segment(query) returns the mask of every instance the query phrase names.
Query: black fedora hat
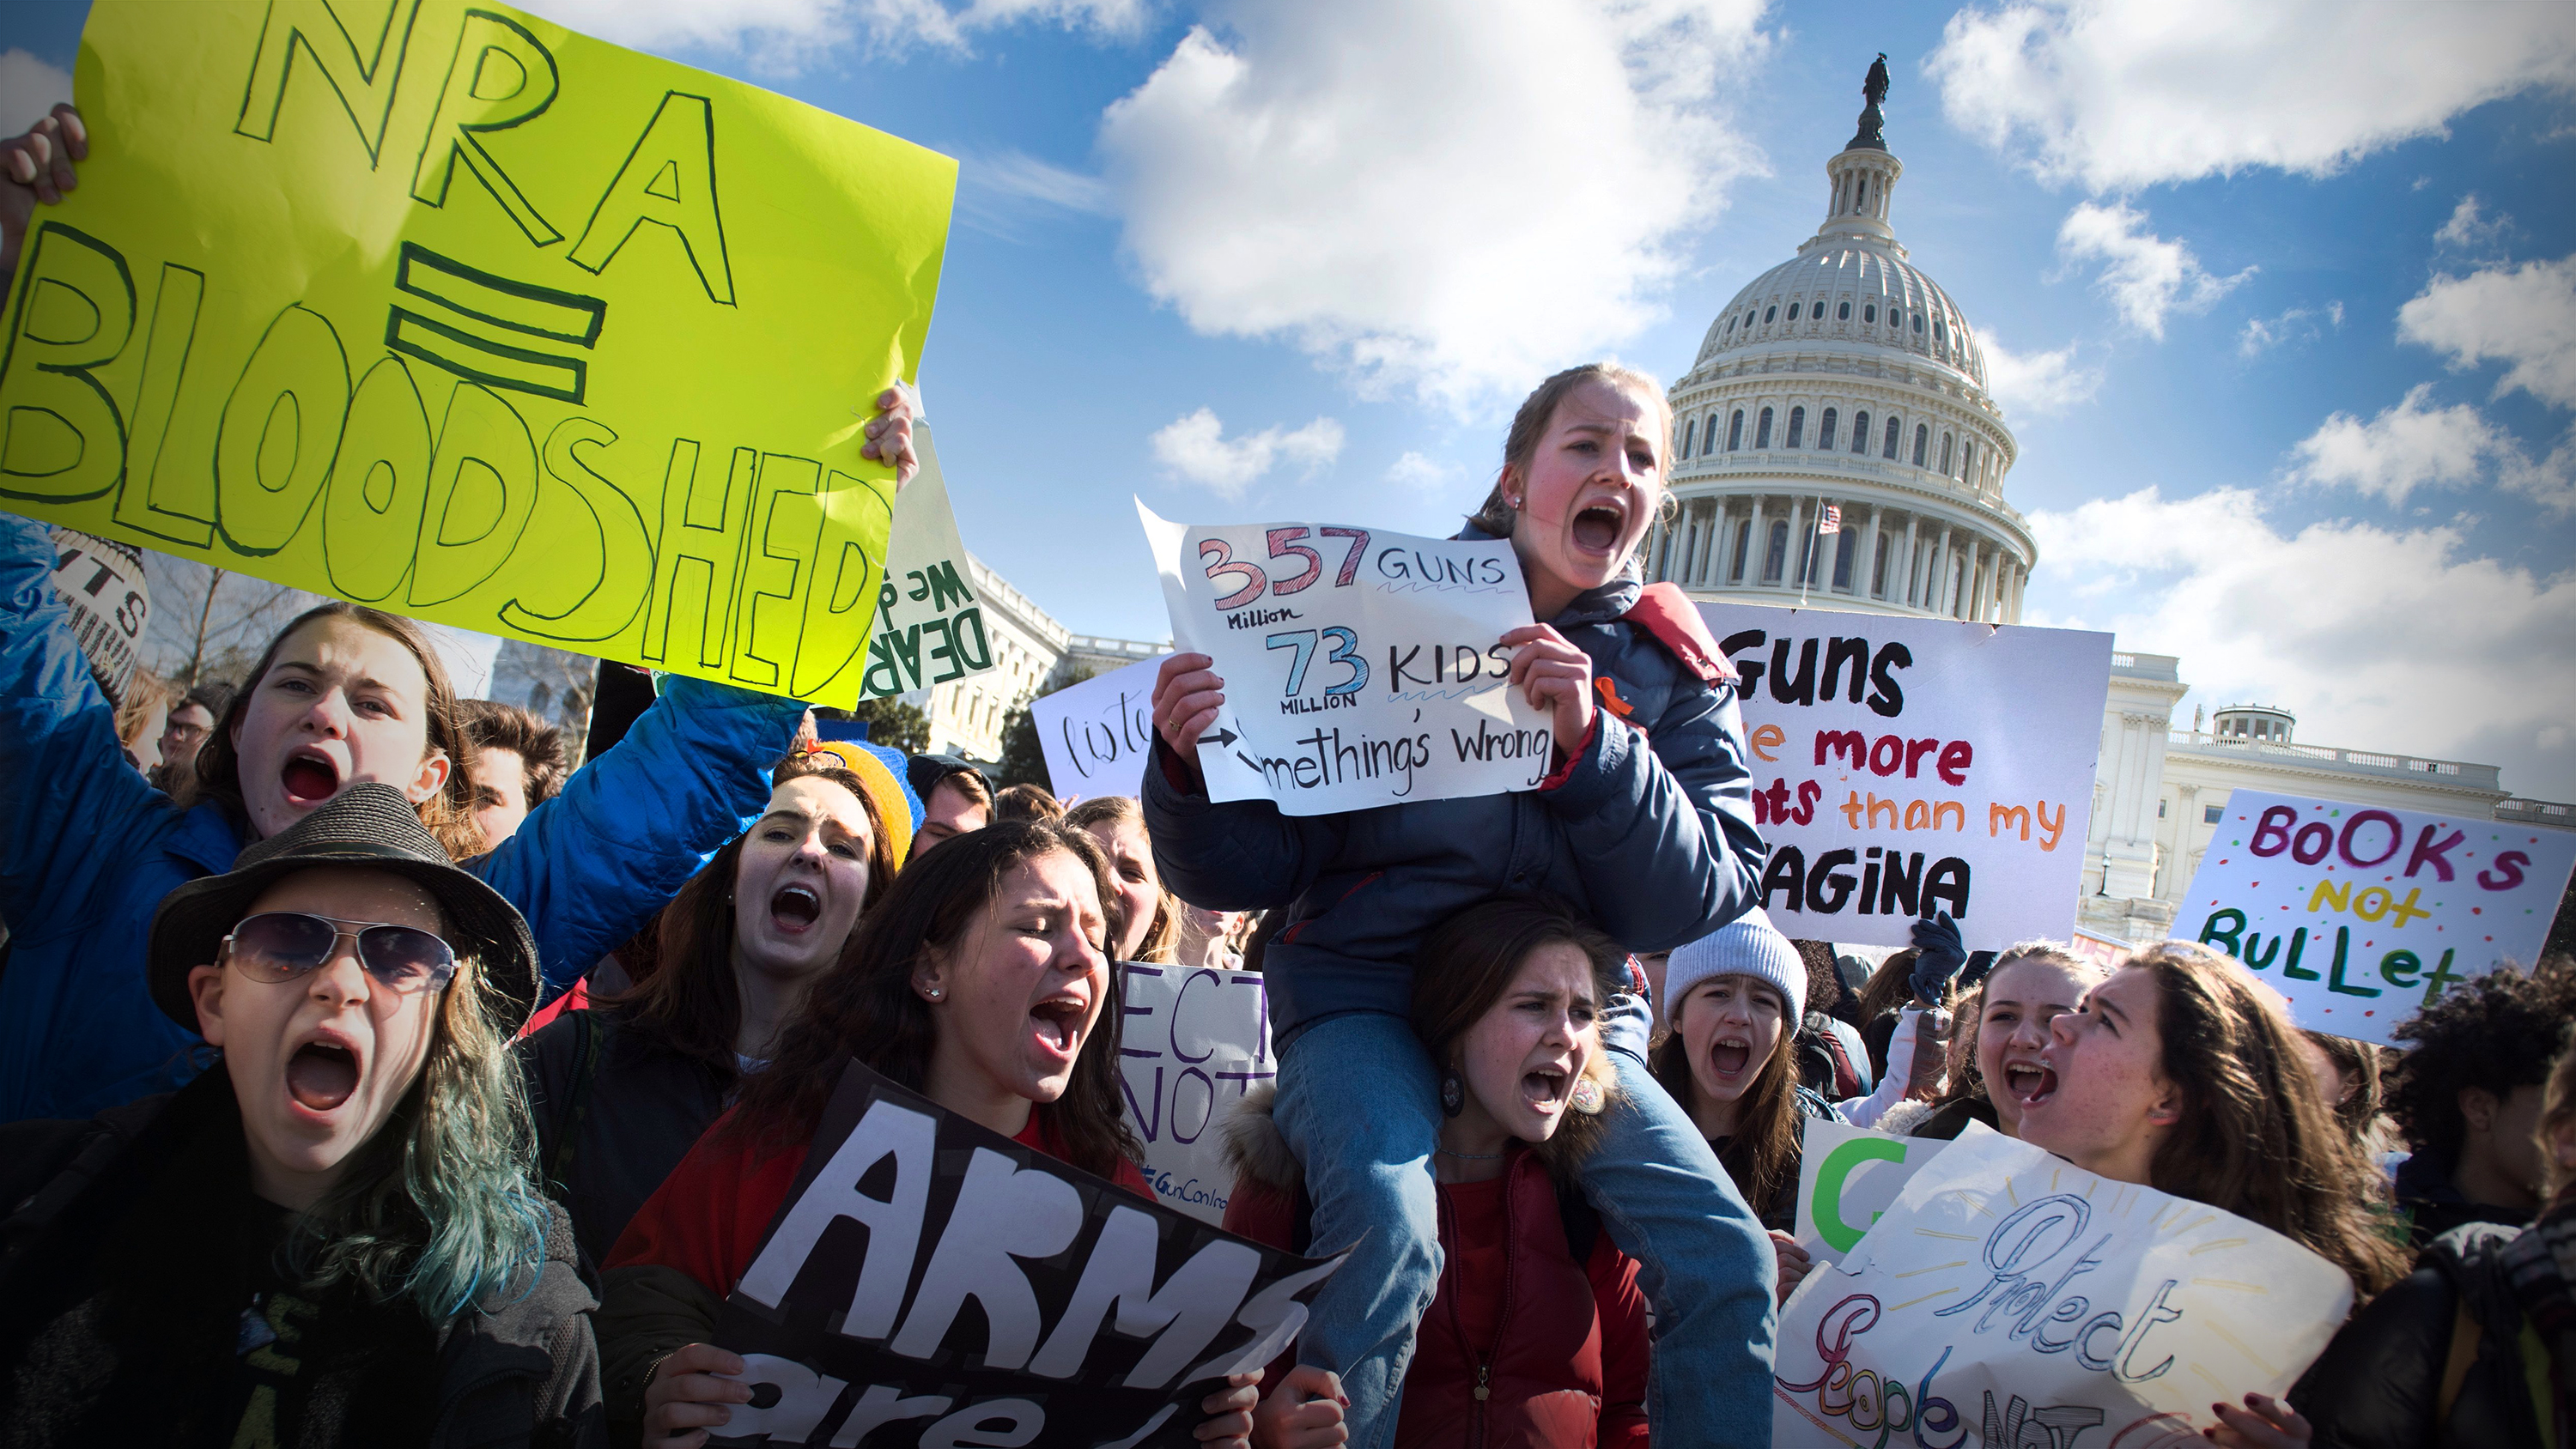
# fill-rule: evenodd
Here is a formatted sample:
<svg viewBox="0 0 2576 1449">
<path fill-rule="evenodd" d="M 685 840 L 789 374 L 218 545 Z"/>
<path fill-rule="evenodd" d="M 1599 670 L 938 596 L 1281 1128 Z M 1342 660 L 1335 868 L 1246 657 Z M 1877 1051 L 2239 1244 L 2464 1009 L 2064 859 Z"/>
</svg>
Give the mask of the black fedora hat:
<svg viewBox="0 0 2576 1449">
<path fill-rule="evenodd" d="M 290 828 L 243 849 L 231 872 L 192 881 L 169 892 L 157 910 L 150 933 L 147 982 L 155 1002 L 169 1017 L 191 1031 L 198 1030 L 197 1012 L 186 982 L 192 967 L 215 963 L 222 940 L 272 884 L 304 869 L 338 866 L 381 870 L 407 878 L 430 892 L 449 922 L 445 937 L 458 954 L 478 961 L 497 1013 L 494 1025 L 505 1034 L 515 1033 L 534 1009 L 538 977 L 536 949 L 526 923 L 511 904 L 480 879 L 454 865 L 408 799 L 390 784 L 352 783 Z"/>
</svg>

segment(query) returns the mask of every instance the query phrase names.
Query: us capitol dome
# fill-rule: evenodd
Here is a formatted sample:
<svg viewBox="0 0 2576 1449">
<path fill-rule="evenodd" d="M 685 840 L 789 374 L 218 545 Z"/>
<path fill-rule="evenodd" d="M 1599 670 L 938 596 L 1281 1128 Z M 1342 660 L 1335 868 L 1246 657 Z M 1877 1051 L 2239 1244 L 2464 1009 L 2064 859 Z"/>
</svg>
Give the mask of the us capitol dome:
<svg viewBox="0 0 2576 1449">
<path fill-rule="evenodd" d="M 1823 226 L 1789 259 L 1746 285 L 1711 323 L 1693 365 L 1668 391 L 1675 422 L 1670 482 L 1681 511 L 1650 534 L 1645 551 L 1649 579 L 1677 582 L 1693 597 L 2014 623 L 2037 551 L 2024 517 L 2004 502 L 2004 484 L 2018 446 L 1987 386 L 1986 364 L 1973 330 L 1946 291 L 1910 262 L 1890 223 L 1892 193 L 1904 169 L 1880 134 L 1887 80 L 1883 55 L 1870 71 L 1858 135 L 1825 165 L 1830 205 Z"/>
</svg>

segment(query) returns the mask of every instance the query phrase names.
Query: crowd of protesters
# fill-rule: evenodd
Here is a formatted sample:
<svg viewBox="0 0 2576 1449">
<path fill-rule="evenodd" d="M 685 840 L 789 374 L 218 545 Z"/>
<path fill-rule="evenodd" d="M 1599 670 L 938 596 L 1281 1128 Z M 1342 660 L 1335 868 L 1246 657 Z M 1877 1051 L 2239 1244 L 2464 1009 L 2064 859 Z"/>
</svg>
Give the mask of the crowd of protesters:
<svg viewBox="0 0 2576 1449">
<path fill-rule="evenodd" d="M 1789 1232 L 1807 1123 L 1952 1139 L 1975 1123 L 2095 1173 L 2236 1213 L 2317 1255 L 2350 1280 L 2356 1310 L 2289 1396 L 2213 1404 L 2212 1443 L 2410 1448 L 2576 1443 L 2576 962 L 2553 958 L 2462 984 L 2398 1029 L 2396 1052 L 2297 1029 L 2284 1002 L 2210 949 L 2167 941 L 2105 966 L 2056 941 L 1977 942 L 1940 916 L 1880 963 L 1784 936 L 1757 906 L 1763 859 L 1732 675 L 1686 599 L 1638 582 L 1635 549 L 1663 508 L 1670 424 L 1659 385 L 1626 367 L 1590 364 L 1547 378 L 1512 420 L 1494 485 L 1460 536 L 1510 541 L 1539 621 L 1506 634 L 1511 682 L 1549 722 L 1555 767 L 1535 790 L 1308 817 L 1210 796 L 1194 760 L 1227 688 L 1204 654 L 1163 663 L 1142 796 L 1063 801 L 958 758 L 816 739 L 802 704 L 690 678 L 659 679 L 586 755 L 526 711 L 459 697 L 421 628 L 396 614 L 329 602 L 281 628 L 235 691 L 161 692 L 156 761 L 91 677 L 50 579 L 44 528 L 0 514 L 0 1254 L 0 1444 L 703 1444 L 753 1393 L 716 1321 L 794 1183 L 842 1064 L 855 1059 L 959 1117 L 1148 1197 L 1120 1083 L 1123 961 L 1262 972 L 1280 1071 L 1221 1124 L 1239 1179 L 1224 1225 L 1277 1248 L 1346 1255 L 1290 1351 L 1193 1403 L 1199 1441 L 1272 1446 L 1766 1444 L 1779 1309 L 1812 1266 Z M 0 269 L 87 146 L 68 107 L 0 151 Z M 865 428 L 867 454 L 910 476 L 912 399 L 890 388 Z"/>
</svg>

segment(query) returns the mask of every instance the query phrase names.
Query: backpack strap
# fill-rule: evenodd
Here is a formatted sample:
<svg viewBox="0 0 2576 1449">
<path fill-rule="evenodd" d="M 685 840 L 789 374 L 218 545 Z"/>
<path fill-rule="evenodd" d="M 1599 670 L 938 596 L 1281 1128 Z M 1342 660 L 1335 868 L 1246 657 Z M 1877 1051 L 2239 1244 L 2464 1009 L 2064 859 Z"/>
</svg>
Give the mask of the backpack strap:
<svg viewBox="0 0 2576 1449">
<path fill-rule="evenodd" d="M 605 1031 L 596 1024 L 594 1010 L 584 1010 L 567 1014 L 579 1023 L 575 1030 L 579 1040 L 576 1053 L 578 1059 L 569 1106 L 560 1135 L 546 1165 L 545 1179 L 559 1198 L 568 1191 L 568 1178 L 592 1096 Z"/>
<path fill-rule="evenodd" d="M 1734 681 L 1739 678 L 1688 596 L 1679 586 L 1668 581 L 1645 585 L 1637 601 L 1621 618 L 1644 629 L 1686 668 L 1708 685 Z"/>
<path fill-rule="evenodd" d="M 2455 1313 L 2449 1348 L 2438 1392 L 2435 1418 L 2436 1432 L 2445 1424 L 2462 1392 L 2467 1375 L 2480 1350 L 2482 1339 L 2481 1325 L 2471 1311 L 2467 1294 L 2461 1293 L 2455 1295 Z"/>
</svg>

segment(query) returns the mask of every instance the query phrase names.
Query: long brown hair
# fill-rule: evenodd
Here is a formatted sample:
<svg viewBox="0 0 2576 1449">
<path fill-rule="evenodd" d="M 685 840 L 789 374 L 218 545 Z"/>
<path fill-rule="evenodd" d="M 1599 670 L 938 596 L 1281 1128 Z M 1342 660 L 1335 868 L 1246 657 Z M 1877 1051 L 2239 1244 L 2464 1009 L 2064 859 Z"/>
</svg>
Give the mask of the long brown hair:
<svg viewBox="0 0 2576 1449">
<path fill-rule="evenodd" d="M 1469 521 L 1495 538 L 1511 537 L 1518 515 L 1506 499 L 1504 480 L 1516 472 L 1525 475 L 1561 403 L 1580 386 L 1596 381 L 1647 400 L 1665 422 L 1658 446 L 1659 459 L 1669 456 L 1671 411 L 1661 384 L 1647 373 L 1615 363 L 1595 362 L 1566 369 L 1545 379 L 1521 404 L 1506 435 L 1502 467 L 1487 499 Z M 1678 508 L 1659 467 L 1660 512 L 1669 515 Z"/>
<path fill-rule="evenodd" d="M 252 828 L 239 779 L 240 760 L 232 738 L 282 646 L 306 625 L 327 618 L 343 618 L 395 640 L 407 650 L 422 669 L 426 684 L 423 714 L 427 751 L 443 751 L 450 765 L 441 790 L 417 806 L 422 821 L 453 859 L 464 860 L 490 848 L 473 816 L 474 789 L 470 771 L 474 755 L 452 681 L 422 628 L 409 618 L 333 599 L 299 615 L 273 637 L 197 756 L 194 786 L 180 803 L 184 809 L 206 799 L 218 802 L 243 828 Z"/>
<path fill-rule="evenodd" d="M 1170 964 L 1176 961 L 1180 927 L 1180 906 L 1170 892 L 1157 886 L 1156 914 L 1133 959 L 1147 964 Z M 1124 796 L 1100 796 L 1081 801 L 1064 814 L 1065 824 L 1088 831 L 1096 825 L 1131 823 L 1147 835 L 1150 849 L 1150 833 L 1138 800 Z"/>
<path fill-rule="evenodd" d="M 2133 953 L 2124 969 L 2147 971 L 2157 986 L 2162 1075 L 2182 1095 L 2182 1114 L 2150 1159 L 2149 1186 L 2251 1219 L 2333 1262 L 2350 1276 L 2358 1297 L 2367 1299 L 2406 1274 L 2408 1261 L 2369 1215 L 2375 1174 L 2319 1099 L 2298 1043 L 2297 1030 L 2232 961 L 2196 943 L 2167 941 Z"/>
<path fill-rule="evenodd" d="M 1410 1006 L 1411 1023 L 1435 1064 L 1448 1068 L 1451 1048 L 1504 994 L 1530 954 L 1548 945 L 1567 944 L 1582 952 L 1591 963 L 1599 1007 L 1622 986 L 1626 953 L 1615 941 L 1561 901 L 1538 893 L 1497 896 L 1454 913 L 1429 932 L 1417 952 Z"/>
<path fill-rule="evenodd" d="M 738 920 L 733 891 L 748 830 L 723 845 L 658 914 L 653 924 L 656 968 L 635 987 L 599 1002 L 623 1013 L 623 1025 L 672 1052 L 699 1062 L 730 1088 L 739 1074 L 735 1048 L 741 1024 L 741 995 L 731 960 Z M 780 784 L 795 778 L 821 778 L 842 787 L 857 800 L 870 826 L 869 877 L 858 920 L 862 923 L 886 893 L 898 870 L 878 809 L 853 771 L 808 762 L 818 757 L 792 756 L 777 763 L 773 779 Z"/>
<path fill-rule="evenodd" d="M 901 1086 L 922 1091 L 938 1032 L 932 1009 L 913 989 L 913 972 L 926 951 L 953 949 L 991 906 L 1005 877 L 1022 864 L 1057 853 L 1070 854 L 1093 875 L 1113 940 L 1124 926 L 1104 852 L 1086 832 L 1055 822 L 1005 822 L 957 836 L 913 860 L 861 924 L 839 962 L 809 989 L 804 1012 L 783 1035 L 769 1068 L 747 1082 L 732 1129 L 766 1150 L 782 1150 L 809 1138 L 846 1062 L 854 1056 Z M 1107 973 L 1107 992 L 1061 1099 L 1044 1109 L 1073 1166 L 1106 1178 L 1122 1160 L 1138 1161 L 1142 1151 L 1121 1113 L 1119 1063 L 1123 1006 L 1123 974 L 1113 966 Z"/>
<path fill-rule="evenodd" d="M 1796 1063 L 1796 1039 L 1802 1023 L 1788 1015 L 1784 999 L 1781 1034 L 1771 1054 L 1738 1101 L 1736 1129 L 1717 1156 L 1757 1217 L 1769 1215 L 1781 1194 L 1794 1186 L 1801 1156 L 1803 1119 L 1796 1092 L 1801 1080 Z M 1687 993 L 1668 1007 L 1669 1030 L 1648 1054 L 1651 1072 L 1687 1114 L 1699 1093 L 1678 1019 L 1689 998 Z"/>
</svg>

